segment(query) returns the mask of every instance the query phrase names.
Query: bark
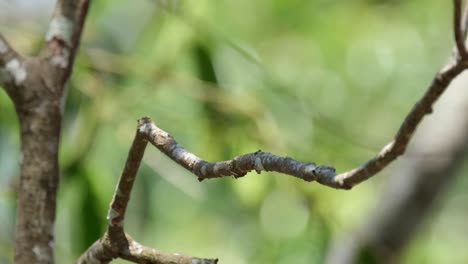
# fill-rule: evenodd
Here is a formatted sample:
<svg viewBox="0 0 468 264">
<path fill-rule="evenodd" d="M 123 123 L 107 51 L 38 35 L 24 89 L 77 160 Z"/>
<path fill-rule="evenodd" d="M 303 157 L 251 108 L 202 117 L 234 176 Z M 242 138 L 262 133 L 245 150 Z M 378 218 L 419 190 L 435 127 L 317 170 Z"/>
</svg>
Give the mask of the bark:
<svg viewBox="0 0 468 264">
<path fill-rule="evenodd" d="M 88 0 L 59 0 L 57 4 L 46 38 L 45 47 L 37 57 L 24 57 L 14 50 L 0 33 L 0 82 L 13 102 L 20 123 L 21 155 L 20 159 L 21 163 L 20 183 L 18 191 L 18 197 L 15 242 L 15 263 L 54 263 L 54 231 L 57 189 L 59 184 L 58 152 L 64 103 L 66 96 L 67 82 L 71 74 L 88 6 Z"/>
<path fill-rule="evenodd" d="M 20 123 L 21 147 L 21 170 L 18 200 L 15 246 L 15 263 L 53 263 L 54 259 L 53 251 L 54 245 L 54 230 L 57 188 L 59 179 L 58 160 L 58 151 L 62 113 L 62 101 L 64 97 L 64 85 L 59 76 L 55 74 L 56 68 L 43 59 L 35 58 L 22 58 L 9 47 L 11 56 L 4 60 L 7 70 L 2 80 L 5 88 L 12 100 Z"/>
<path fill-rule="evenodd" d="M 15 106 L 19 119 L 21 131 L 21 170 L 16 228 L 15 263 L 53 263 L 55 211 L 56 207 L 56 194 L 59 181 L 58 152 L 62 114 L 61 107 L 61 87 L 47 87 L 44 82 L 38 82 L 34 75 L 30 77 L 31 83 L 27 82 L 27 92 L 16 94 Z M 30 63 L 34 64 L 38 61 L 33 59 Z M 48 78 L 49 76 L 39 76 L 37 78 Z"/>
<path fill-rule="evenodd" d="M 455 84 L 440 105 L 441 111 L 437 112 L 434 119 L 424 125 L 418 135 L 412 149 L 414 153 L 427 153 L 426 157 L 410 158 L 404 161 L 387 181 L 378 200 L 376 208 L 371 212 L 371 216 L 353 231 L 338 238 L 333 242 L 327 255 L 326 263 L 360 263 L 364 261 L 372 263 L 397 263 L 404 249 L 411 241 L 446 189 L 454 181 L 458 171 L 468 156 L 468 118 L 452 118 L 468 111 L 468 94 L 465 89 L 468 77 L 462 75 L 457 85 Z M 467 38 L 468 22 L 468 6 L 466 6 L 463 21 L 461 21 L 461 1 L 454 0 L 454 19 L 456 50 L 454 55 L 463 60 L 467 55 L 463 40 Z"/>
<path fill-rule="evenodd" d="M 142 118 L 138 122 L 136 134 L 128 155 L 127 160 L 121 175 L 112 199 L 107 216 L 108 226 L 106 233 L 83 253 L 78 260 L 76 264 L 104 264 L 109 263 L 112 259 L 119 258 L 125 259 L 135 263 L 160 264 L 216 264 L 219 259 L 210 259 L 187 256 L 180 254 L 174 254 L 162 252 L 158 250 L 141 245 L 127 234 L 124 232 L 124 225 L 125 215 L 133 186 L 136 179 L 137 173 L 147 145 L 147 127 L 152 125 L 151 119 L 147 118 Z"/>
<path fill-rule="evenodd" d="M 465 90 L 468 76 L 464 75 L 463 79 L 458 82 L 458 89 L 450 94 L 439 107 L 443 108 L 430 123 L 424 124 L 411 151 L 415 153 L 427 153 L 426 157 L 409 158 L 401 163 L 388 179 L 378 197 L 376 207 L 362 224 L 356 227 L 354 231 L 337 238 L 328 252 L 327 263 L 361 263 L 364 258 L 371 259 L 373 263 L 397 263 L 406 246 L 410 243 L 412 239 L 439 201 L 449 185 L 454 181 L 458 171 L 463 165 L 468 155 L 468 118 L 452 118 L 460 113 L 465 113 L 468 109 L 468 94 Z"/>
</svg>

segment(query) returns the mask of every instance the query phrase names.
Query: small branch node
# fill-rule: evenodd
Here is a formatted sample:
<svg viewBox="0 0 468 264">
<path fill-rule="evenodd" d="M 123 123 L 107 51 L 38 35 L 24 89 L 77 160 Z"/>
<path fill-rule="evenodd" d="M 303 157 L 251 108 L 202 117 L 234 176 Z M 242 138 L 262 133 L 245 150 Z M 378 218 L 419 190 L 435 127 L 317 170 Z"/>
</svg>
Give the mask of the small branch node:
<svg viewBox="0 0 468 264">
<path fill-rule="evenodd" d="M 264 170 L 265 170 L 263 166 L 261 158 L 257 156 L 255 159 L 255 165 L 254 163 L 255 170 L 257 173 L 258 174 L 262 173 L 260 172 Z"/>
</svg>

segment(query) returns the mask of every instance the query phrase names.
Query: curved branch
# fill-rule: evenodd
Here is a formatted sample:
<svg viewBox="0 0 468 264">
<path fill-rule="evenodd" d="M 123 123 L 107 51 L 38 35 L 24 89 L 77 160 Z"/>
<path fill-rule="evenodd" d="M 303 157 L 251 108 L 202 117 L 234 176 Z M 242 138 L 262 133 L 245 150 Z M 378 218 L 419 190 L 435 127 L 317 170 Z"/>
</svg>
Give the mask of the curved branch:
<svg viewBox="0 0 468 264">
<path fill-rule="evenodd" d="M 314 163 L 305 163 L 286 157 L 277 156 L 260 150 L 253 153 L 238 156 L 230 160 L 217 162 L 208 162 L 189 152 L 183 147 L 169 134 L 156 126 L 149 117 L 143 117 L 144 123 L 139 130 L 146 135 L 149 142 L 176 162 L 197 176 L 200 181 L 205 179 L 222 177 L 227 176 L 241 177 L 245 176 L 247 172 L 254 170 L 258 173 L 262 171 L 274 171 L 290 175 L 308 181 L 328 182 L 330 178 L 335 177 L 335 168 L 328 166 L 318 166 Z"/>
<path fill-rule="evenodd" d="M 404 153 L 417 127 L 425 116 L 432 113 L 433 105 L 456 76 L 468 68 L 468 58 L 465 56 L 455 62 L 445 65 L 436 75 L 425 93 L 407 115 L 392 141 L 385 145 L 377 155 L 359 167 L 337 175 L 334 168 L 329 166 L 317 166 L 313 163 L 304 163 L 290 158 L 278 156 L 260 151 L 235 157 L 231 160 L 216 162 L 207 162 L 194 155 L 177 143 L 173 137 L 153 124 L 149 118 L 144 130 L 150 142 L 176 162 L 197 176 L 200 181 L 205 179 L 228 176 L 241 177 L 251 170 L 256 170 L 258 174 L 262 171 L 274 171 L 294 176 L 307 181 L 315 181 L 330 187 L 340 189 L 350 189 L 354 186 L 372 177 Z M 454 0 L 454 10 L 456 21 L 454 30 L 457 38 L 464 35 L 465 28 L 461 29 L 461 1 Z M 463 49 L 460 50 L 461 54 L 466 51 L 463 44 Z M 457 45 L 462 44 L 457 39 Z"/>
<path fill-rule="evenodd" d="M 423 223 L 431 222 L 429 215 L 445 201 L 448 189 L 458 177 L 462 176 L 461 169 L 465 165 L 468 154 L 468 117 L 459 114 L 465 112 L 468 108 L 468 94 L 466 90 L 467 76 L 463 75 L 450 89 L 440 106 L 444 108 L 444 111 L 438 112 L 437 117 L 426 123 L 418 133 L 425 136 L 417 138 L 411 146 L 412 150 L 435 153 L 443 151 L 443 155 L 436 157 L 428 158 L 406 159 L 394 170 L 382 186 L 382 190 L 380 190 L 375 207 L 362 222 L 351 231 L 334 239 L 328 251 L 325 263 L 337 263 L 344 264 L 359 263 L 371 259 L 379 263 L 400 263 L 402 255 L 420 230 Z M 456 115 L 460 115 L 457 119 L 451 118 Z"/>
<path fill-rule="evenodd" d="M 468 67 L 464 63 L 458 63 L 449 67 L 437 74 L 428 90 L 424 95 L 415 105 L 405 119 L 394 139 L 388 144 L 372 159 L 363 165 L 350 171 L 336 175 L 334 167 L 326 166 L 318 166 L 314 163 L 304 163 L 288 157 L 282 157 L 260 151 L 239 156 L 227 161 L 209 162 L 203 160 L 185 149 L 169 134 L 156 126 L 149 117 L 141 120 L 146 120 L 140 130 L 146 134 L 149 141 L 161 151 L 182 166 L 197 176 L 199 180 L 228 176 L 241 177 L 250 171 L 255 170 L 258 174 L 262 171 L 274 171 L 290 175 L 308 181 L 316 181 L 327 186 L 339 189 L 349 189 L 373 176 L 398 157 L 403 154 L 414 132 L 424 116 L 432 112 L 432 106 L 454 78 Z"/>
<path fill-rule="evenodd" d="M 373 176 L 405 152 L 407 146 L 415 131 L 425 115 L 432 113 L 432 106 L 456 76 L 468 68 L 466 62 L 461 62 L 452 66 L 448 66 L 436 75 L 431 85 L 423 96 L 413 107 L 405 119 L 393 140 L 384 147 L 375 157 L 356 169 L 340 174 L 333 178 L 327 185 L 338 188 L 345 186 L 353 186 L 362 182 Z"/>
</svg>

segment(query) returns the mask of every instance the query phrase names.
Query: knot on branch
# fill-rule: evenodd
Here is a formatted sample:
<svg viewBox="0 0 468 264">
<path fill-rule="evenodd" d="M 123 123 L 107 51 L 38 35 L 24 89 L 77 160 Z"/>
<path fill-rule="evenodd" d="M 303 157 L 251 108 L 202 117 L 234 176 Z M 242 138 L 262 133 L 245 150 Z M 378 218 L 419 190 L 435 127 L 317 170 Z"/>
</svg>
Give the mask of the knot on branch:
<svg viewBox="0 0 468 264">
<path fill-rule="evenodd" d="M 257 174 L 260 174 L 262 170 L 266 170 L 265 169 L 263 166 L 261 156 L 264 153 L 260 150 L 259 150 L 254 153 L 255 158 L 254 163 L 254 168 Z"/>
</svg>

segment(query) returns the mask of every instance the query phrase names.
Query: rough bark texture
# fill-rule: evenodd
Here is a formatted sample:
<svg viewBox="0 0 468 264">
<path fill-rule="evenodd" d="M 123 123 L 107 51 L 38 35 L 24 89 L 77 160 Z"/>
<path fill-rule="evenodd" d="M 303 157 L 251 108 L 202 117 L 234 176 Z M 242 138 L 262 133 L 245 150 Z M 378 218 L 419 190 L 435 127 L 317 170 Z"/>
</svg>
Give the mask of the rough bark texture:
<svg viewBox="0 0 468 264">
<path fill-rule="evenodd" d="M 17 87 L 17 89 L 24 89 L 22 93 L 15 93 L 15 105 L 21 128 L 21 170 L 16 229 L 16 244 L 15 263 L 53 263 L 53 258 L 55 213 L 56 205 L 56 196 L 59 179 L 58 158 L 58 149 L 60 137 L 61 115 L 61 86 L 48 86 L 40 80 L 50 76 L 35 75 L 33 71 L 36 60 L 31 59 L 25 62 L 27 70 L 30 62 L 32 67 L 31 73 L 26 80 L 24 87 Z"/>
<path fill-rule="evenodd" d="M 12 100 L 20 123 L 21 155 L 21 172 L 18 192 L 17 217 L 15 239 L 15 263 L 54 263 L 54 231 L 57 189 L 59 182 L 58 153 L 64 102 L 66 98 L 66 85 L 73 67 L 73 63 L 78 46 L 88 5 L 88 0 L 60 0 L 57 4 L 46 38 L 46 45 L 38 57 L 22 57 L 11 46 L 0 33 L 0 82 Z"/>
<path fill-rule="evenodd" d="M 3 76 L 3 85 L 14 104 L 20 124 L 21 132 L 21 169 L 16 227 L 15 252 L 15 263 L 53 263 L 54 231 L 56 200 L 56 196 L 59 177 L 58 162 L 58 151 L 62 113 L 63 90 L 64 85 L 56 76 L 54 66 L 49 64 L 46 60 L 37 58 L 28 58 L 24 59 L 19 56 L 11 56 L 4 59 L 7 71 Z M 17 54 L 11 50 L 10 54 Z"/>
<path fill-rule="evenodd" d="M 205 161 L 188 151 L 175 140 L 171 135 L 159 128 L 152 122 L 150 118 L 142 118 L 147 120 L 147 123 L 141 126 L 140 131 L 146 136 L 147 140 L 155 146 L 162 152 L 179 164 L 196 175 L 200 181 L 205 179 L 222 177 L 227 176 L 241 177 L 245 176 L 247 172 L 254 170 L 258 173 L 262 171 L 274 171 L 286 174 L 308 181 L 327 181 L 335 176 L 335 168 L 328 166 L 318 166 L 314 163 L 304 163 L 288 157 L 282 157 L 269 153 L 261 151 L 238 156 L 231 160 L 216 162 L 209 162 Z"/>
</svg>

